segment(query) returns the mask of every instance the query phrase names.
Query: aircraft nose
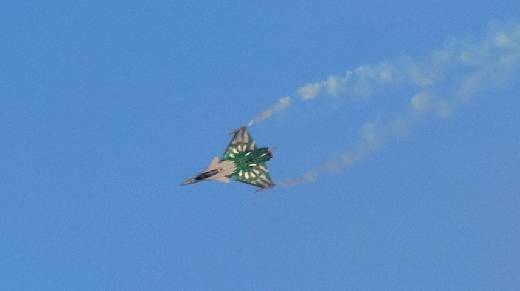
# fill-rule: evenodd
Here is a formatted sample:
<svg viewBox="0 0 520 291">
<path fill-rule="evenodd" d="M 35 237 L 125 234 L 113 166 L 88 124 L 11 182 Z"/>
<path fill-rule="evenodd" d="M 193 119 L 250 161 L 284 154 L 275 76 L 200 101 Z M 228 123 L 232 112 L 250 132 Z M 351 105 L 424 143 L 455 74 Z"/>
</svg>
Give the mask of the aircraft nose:
<svg viewBox="0 0 520 291">
<path fill-rule="evenodd" d="M 196 182 L 195 178 L 190 178 L 186 180 L 181 184 L 181 186 L 186 185 L 188 185 Z"/>
</svg>

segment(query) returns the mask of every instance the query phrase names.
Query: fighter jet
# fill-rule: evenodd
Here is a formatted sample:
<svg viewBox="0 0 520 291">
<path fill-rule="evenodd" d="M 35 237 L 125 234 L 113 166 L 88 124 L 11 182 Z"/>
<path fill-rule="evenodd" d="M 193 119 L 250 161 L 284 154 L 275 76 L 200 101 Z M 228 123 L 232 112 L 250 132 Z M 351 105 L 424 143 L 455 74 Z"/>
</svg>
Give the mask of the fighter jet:
<svg viewBox="0 0 520 291">
<path fill-rule="evenodd" d="M 186 180 L 182 185 L 186 185 L 208 180 L 212 180 L 227 183 L 232 179 L 261 188 L 259 190 L 269 188 L 274 186 L 268 171 L 266 163 L 272 158 L 272 149 L 265 147 L 258 148 L 255 142 L 249 134 L 245 126 L 230 133 L 233 136 L 224 153 L 221 157 L 214 157 L 206 170 L 199 174 Z"/>
</svg>

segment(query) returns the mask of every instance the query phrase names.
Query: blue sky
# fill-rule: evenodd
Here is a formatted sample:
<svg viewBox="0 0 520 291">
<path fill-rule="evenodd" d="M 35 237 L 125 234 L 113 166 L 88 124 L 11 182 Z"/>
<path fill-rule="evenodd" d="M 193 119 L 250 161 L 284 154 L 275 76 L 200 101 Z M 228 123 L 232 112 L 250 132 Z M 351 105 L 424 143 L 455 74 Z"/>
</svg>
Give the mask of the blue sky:
<svg viewBox="0 0 520 291">
<path fill-rule="evenodd" d="M 7 1 L 0 10 L 0 137 L 0 290 L 518 290 L 520 286 L 520 134 L 519 63 L 513 62 L 494 80 L 493 62 L 514 49 L 494 50 L 469 66 L 449 61 L 429 85 L 417 85 L 399 64 L 421 64 L 429 70 L 436 51 L 478 51 L 503 28 L 511 36 L 519 22 L 519 1 L 353 1 L 285 2 L 205 1 L 43 1 Z M 230 132 L 272 106 L 283 96 L 291 96 L 291 105 L 250 129 L 258 144 L 278 146 L 269 169 L 276 182 L 300 177 L 309 171 L 318 175 L 315 181 L 259 193 L 244 184 L 203 183 L 183 188 L 178 183 L 205 167 L 227 144 Z M 371 79 L 359 79 L 371 89 L 369 94 L 349 95 L 349 88 L 304 101 L 298 89 L 344 75 L 361 67 L 376 68 L 383 63 L 394 67 L 394 76 L 406 76 L 405 81 L 382 85 Z M 474 73 L 480 77 L 461 103 L 452 94 Z M 405 129 L 395 132 L 386 128 L 394 121 L 405 121 Z M 358 158 L 350 165 L 342 158 L 353 149 Z M 330 161 L 339 161 L 338 171 L 331 171 Z"/>
</svg>

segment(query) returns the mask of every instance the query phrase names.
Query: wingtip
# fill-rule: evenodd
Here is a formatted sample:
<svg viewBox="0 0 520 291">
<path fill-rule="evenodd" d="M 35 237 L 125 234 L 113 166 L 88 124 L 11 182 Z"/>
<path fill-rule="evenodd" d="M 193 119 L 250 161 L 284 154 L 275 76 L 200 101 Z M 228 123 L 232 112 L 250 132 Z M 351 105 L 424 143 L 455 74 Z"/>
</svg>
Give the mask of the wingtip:
<svg viewBox="0 0 520 291">
<path fill-rule="evenodd" d="M 261 192 L 272 189 L 273 188 L 277 185 L 273 183 L 274 184 L 272 184 L 267 187 L 257 189 L 256 192 Z"/>
<path fill-rule="evenodd" d="M 193 178 L 190 178 L 184 181 L 184 182 L 180 184 L 180 186 L 184 186 L 192 184 L 196 182 L 197 181 Z"/>
<path fill-rule="evenodd" d="M 240 127 L 229 132 L 229 135 L 233 135 L 237 133 L 239 131 L 243 129 L 245 129 L 249 126 L 246 125 L 244 125 Z"/>
</svg>

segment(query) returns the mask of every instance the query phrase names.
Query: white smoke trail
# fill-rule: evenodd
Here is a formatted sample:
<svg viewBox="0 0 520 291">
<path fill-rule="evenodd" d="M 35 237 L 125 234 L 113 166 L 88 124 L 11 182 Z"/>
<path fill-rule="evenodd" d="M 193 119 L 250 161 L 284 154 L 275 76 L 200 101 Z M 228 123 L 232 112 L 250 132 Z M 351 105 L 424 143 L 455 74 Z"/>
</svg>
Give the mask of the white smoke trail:
<svg viewBox="0 0 520 291">
<path fill-rule="evenodd" d="M 249 122 L 247 126 L 249 127 L 256 123 L 259 123 L 264 121 L 270 118 L 273 114 L 281 111 L 290 106 L 291 102 L 291 98 L 290 96 L 286 96 L 278 99 L 278 101 L 272 106 L 255 117 L 251 120 Z"/>
<path fill-rule="evenodd" d="M 387 143 L 403 135 L 427 114 L 434 114 L 441 118 L 447 118 L 457 108 L 485 89 L 506 84 L 514 75 L 520 64 L 520 23 L 506 26 L 491 26 L 487 36 L 479 41 L 462 41 L 452 40 L 440 49 L 434 50 L 424 61 L 416 61 L 409 57 L 405 57 L 393 62 L 385 62 L 375 65 L 362 65 L 343 74 L 329 77 L 325 80 L 306 84 L 297 89 L 296 93 L 304 103 L 322 96 L 331 96 L 346 97 L 353 101 L 366 99 L 377 94 L 384 95 L 384 90 L 392 86 L 396 87 L 400 86 L 414 89 L 416 93 L 406 101 L 402 113 L 385 122 L 367 122 L 361 127 L 359 142 L 352 147 L 316 169 L 306 172 L 302 177 L 280 182 L 281 186 L 292 186 L 303 183 L 315 181 L 321 174 L 340 171 L 348 168 L 380 149 Z M 275 104 L 252 119 L 247 126 L 262 122 L 292 105 L 292 98 L 287 96 L 279 99 Z"/>
<path fill-rule="evenodd" d="M 291 186 L 315 181 L 321 174 L 335 172 L 347 169 L 379 150 L 387 143 L 402 136 L 420 120 L 429 114 L 434 114 L 440 118 L 446 118 L 456 109 L 484 90 L 504 85 L 513 78 L 520 67 L 520 24 L 507 27 L 492 27 L 486 38 L 479 42 L 452 41 L 442 49 L 434 51 L 429 59 L 422 63 L 414 62 L 409 58 L 404 58 L 394 63 L 383 63 L 375 66 L 363 65 L 340 76 L 332 76 L 323 81 L 306 84 L 297 90 L 302 101 L 308 101 L 323 95 L 346 96 L 353 100 L 370 97 L 374 92 L 383 90 L 390 85 L 407 85 L 415 89 L 417 93 L 407 99 L 402 112 L 386 122 L 368 122 L 361 127 L 359 140 L 355 145 L 314 170 L 308 171 L 302 177 L 280 182 L 281 186 Z"/>
<path fill-rule="evenodd" d="M 361 161 L 370 155 L 378 151 L 390 140 L 404 136 L 408 132 L 413 120 L 413 116 L 400 116 L 386 123 L 374 122 L 368 122 L 361 126 L 359 140 L 355 145 L 326 162 L 322 165 L 315 169 L 308 171 L 302 176 L 298 178 L 294 178 L 279 182 L 278 185 L 285 187 L 295 186 L 300 184 L 313 182 L 317 180 L 320 175 L 328 173 L 336 173 L 348 168 Z"/>
<path fill-rule="evenodd" d="M 329 76 L 326 80 L 305 84 L 297 89 L 296 93 L 302 101 L 309 101 L 322 96 L 333 96 L 346 97 L 352 100 L 366 99 L 378 92 L 382 91 L 389 86 L 410 85 L 418 90 L 434 88 L 448 83 L 464 70 L 466 74 L 472 71 L 476 72 L 484 67 L 489 66 L 493 62 L 499 61 L 502 66 L 516 66 L 518 59 L 519 42 L 520 24 L 504 27 L 492 26 L 486 38 L 480 42 L 460 41 L 453 40 L 440 49 L 434 50 L 428 58 L 421 62 L 415 61 L 410 57 L 403 57 L 393 62 L 385 62 L 375 65 L 362 65 L 354 69 L 346 70 L 344 74 Z M 257 124 L 271 118 L 273 114 L 283 111 L 293 103 L 290 96 L 279 98 L 275 104 L 252 119 L 248 125 Z M 481 76 L 475 75 L 470 79 L 466 80 L 468 88 L 460 90 L 474 90 L 474 86 L 479 86 Z"/>
<path fill-rule="evenodd" d="M 308 101 L 324 95 L 350 97 L 354 100 L 371 96 L 377 91 L 383 90 L 386 86 L 409 85 L 419 88 L 431 88 L 447 83 L 455 77 L 452 73 L 476 73 L 484 68 L 494 69 L 490 66 L 498 66 L 502 69 L 515 67 L 518 63 L 518 54 L 520 43 L 520 23 L 506 27 L 493 26 L 485 39 L 479 42 L 461 41 L 452 40 L 442 48 L 432 52 L 429 58 L 422 62 L 416 62 L 410 57 L 404 57 L 394 62 L 385 62 L 375 65 L 362 65 L 355 69 L 346 71 L 343 75 L 329 76 L 326 80 L 305 84 L 296 90 L 302 101 Z M 474 74 L 473 79 L 467 81 L 467 90 L 474 90 L 473 88 L 479 86 L 481 76 Z"/>
</svg>

